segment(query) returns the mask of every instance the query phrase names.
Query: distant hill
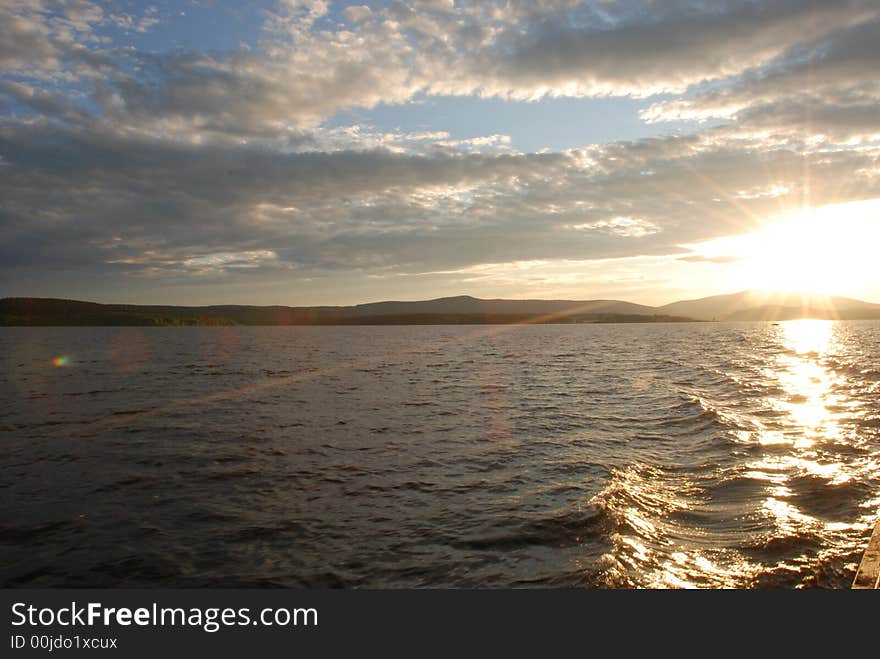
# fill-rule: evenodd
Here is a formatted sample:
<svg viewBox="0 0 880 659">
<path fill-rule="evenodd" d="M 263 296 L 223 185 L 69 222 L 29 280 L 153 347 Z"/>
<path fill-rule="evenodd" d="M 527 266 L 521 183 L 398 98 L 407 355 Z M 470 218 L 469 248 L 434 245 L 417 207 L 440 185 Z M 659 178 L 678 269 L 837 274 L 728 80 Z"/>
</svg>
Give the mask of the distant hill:
<svg viewBox="0 0 880 659">
<path fill-rule="evenodd" d="M 739 311 L 729 315 L 725 320 L 768 321 L 781 321 L 805 318 L 812 318 L 846 320 L 857 320 L 880 319 L 880 305 L 871 305 L 874 307 L 852 306 L 845 306 L 833 307 L 823 306 L 813 307 L 769 305 Z"/>
<path fill-rule="evenodd" d="M 156 305 L 107 304 L 50 298 L 5 298 L 0 301 L 0 326 L 80 326 L 269 325 L 381 325 L 452 324 L 677 322 L 723 320 L 785 320 L 803 317 L 853 319 L 880 319 L 880 305 L 844 298 L 743 292 L 678 302 L 659 307 L 652 307 L 615 300 L 592 300 L 588 301 L 480 299 L 468 296 L 449 297 L 423 301 L 390 301 L 348 306 L 326 306 L 304 307 L 231 305 L 191 307 Z"/>
<path fill-rule="evenodd" d="M 659 313 L 654 308 L 615 300 L 573 301 L 549 300 L 484 300 L 467 296 L 459 296 L 426 301 L 405 302 L 389 301 L 346 307 L 300 307 L 232 305 L 193 307 L 107 304 L 58 299 L 36 298 L 5 298 L 0 301 L 0 325 L 10 326 L 111 325 L 159 326 L 180 325 L 336 325 L 554 323 L 633 322 L 676 322 L 692 320 Z"/>
<path fill-rule="evenodd" d="M 570 301 L 562 300 L 523 300 L 481 299 L 468 296 L 456 296 L 426 301 L 406 302 L 382 302 L 358 305 L 350 308 L 352 314 L 362 316 L 423 314 L 428 313 L 503 315 L 527 315 L 531 316 L 589 314 L 643 315 L 657 314 L 656 308 L 615 300 Z"/>
<path fill-rule="evenodd" d="M 656 308 L 658 313 L 686 316 L 702 320 L 764 320 L 771 321 L 804 318 L 835 319 L 880 319 L 880 305 L 842 297 L 832 297 L 791 293 L 780 293 L 744 291 L 738 293 L 677 302 Z"/>
</svg>

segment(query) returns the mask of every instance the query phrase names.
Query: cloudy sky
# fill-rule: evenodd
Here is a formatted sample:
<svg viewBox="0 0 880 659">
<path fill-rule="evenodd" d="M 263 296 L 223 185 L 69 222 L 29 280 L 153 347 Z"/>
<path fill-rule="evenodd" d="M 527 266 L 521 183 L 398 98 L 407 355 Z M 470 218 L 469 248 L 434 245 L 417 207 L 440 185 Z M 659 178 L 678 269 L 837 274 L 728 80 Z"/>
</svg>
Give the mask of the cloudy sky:
<svg viewBox="0 0 880 659">
<path fill-rule="evenodd" d="M 421 299 L 450 295 L 583 299 L 610 297 L 652 304 L 764 285 L 796 286 L 805 277 L 812 287 L 880 302 L 880 268 L 875 267 L 880 219 L 880 5 L 876 0 L 594 0 L 434 0 L 356 4 L 326 0 L 196 0 L 176 2 L 0 0 L 0 295 L 54 296 L 109 302 L 171 303 L 346 304 L 386 299 Z"/>
</svg>

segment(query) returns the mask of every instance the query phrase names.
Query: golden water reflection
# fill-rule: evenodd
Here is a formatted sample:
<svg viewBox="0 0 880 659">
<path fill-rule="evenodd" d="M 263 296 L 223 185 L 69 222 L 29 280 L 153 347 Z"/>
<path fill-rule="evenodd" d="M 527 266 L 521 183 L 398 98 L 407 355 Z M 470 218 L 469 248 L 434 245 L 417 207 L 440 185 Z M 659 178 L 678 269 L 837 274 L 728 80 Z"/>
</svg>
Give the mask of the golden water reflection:
<svg viewBox="0 0 880 659">
<path fill-rule="evenodd" d="M 781 389 L 783 395 L 768 399 L 769 407 L 781 414 L 775 429 L 761 428 L 757 434 L 758 442 L 765 446 L 789 445 L 794 449 L 793 453 L 768 455 L 750 466 L 752 476 L 758 476 L 776 485 L 784 484 L 792 472 L 803 473 L 837 482 L 848 480 L 841 464 L 818 460 L 820 443 L 842 439 L 840 410 L 843 402 L 839 393 L 842 378 L 825 365 L 825 357 L 837 348 L 833 322 L 820 320 L 797 320 L 781 323 L 781 340 L 783 349 L 777 357 L 777 364 L 766 373 Z M 780 512 L 780 507 L 769 501 L 766 510 Z M 775 514 L 780 521 L 792 515 Z"/>
<path fill-rule="evenodd" d="M 796 505 L 793 479 L 805 475 L 820 478 L 834 486 L 852 478 L 845 465 L 829 456 L 822 445 L 842 439 L 842 412 L 847 406 L 841 396 L 843 378 L 827 365 L 827 357 L 838 349 L 834 321 L 799 320 L 780 323 L 777 329 L 780 350 L 764 373 L 768 383 L 776 389 L 774 395 L 766 399 L 766 405 L 773 412 L 772 419 L 755 417 L 753 429 L 740 431 L 739 436 L 743 442 L 756 441 L 768 450 L 763 456 L 747 465 L 745 476 L 766 483 L 766 490 L 758 508 L 771 527 L 773 536 L 797 536 L 826 531 L 845 533 L 860 525 L 819 519 Z M 710 552 L 703 551 L 677 552 L 663 565 L 662 578 L 665 586 L 683 588 L 709 584 L 716 586 L 738 586 L 761 573 L 762 567 L 734 551 L 728 552 L 719 547 Z M 777 569 L 794 569 L 794 565 L 779 563 Z"/>
<path fill-rule="evenodd" d="M 808 475 L 824 479 L 834 486 L 852 478 L 842 463 L 823 459 L 822 443 L 840 440 L 843 436 L 840 424 L 843 401 L 837 392 L 841 390 L 842 378 L 826 365 L 826 357 L 837 349 L 834 322 L 821 320 L 798 320 L 781 323 L 781 340 L 783 349 L 777 357 L 776 367 L 767 374 L 775 380 L 783 394 L 769 400 L 771 408 L 781 413 L 780 429 L 759 432 L 761 445 L 789 444 L 793 450 L 782 454 L 767 455 L 750 466 L 750 474 L 771 483 L 762 510 L 772 519 L 777 530 L 790 535 L 799 535 L 811 528 L 828 528 L 827 524 L 801 510 L 787 499 L 793 495 L 786 485 L 793 475 Z M 842 530 L 853 526 L 837 523 L 834 530 Z"/>
<path fill-rule="evenodd" d="M 778 356 L 776 367 L 771 374 L 783 391 L 783 397 L 770 399 L 771 406 L 784 414 L 783 431 L 775 430 L 764 433 L 758 437 L 762 444 L 792 443 L 796 448 L 809 448 L 819 440 L 838 439 L 841 433 L 837 417 L 833 411 L 841 402 L 840 397 L 833 392 L 841 382 L 840 377 L 824 365 L 824 357 L 836 348 L 833 322 L 820 320 L 798 320 L 781 323 L 783 350 Z"/>
<path fill-rule="evenodd" d="M 706 402 L 704 409 L 719 409 L 736 423 L 735 441 L 750 448 L 736 453 L 745 459 L 720 468 L 705 479 L 706 487 L 690 489 L 677 477 L 653 478 L 654 473 L 619 474 L 618 488 L 636 496 L 649 509 L 630 507 L 624 520 L 633 533 L 614 535 L 618 570 L 638 573 L 637 583 L 654 588 L 742 587 L 751 584 L 774 583 L 771 573 L 779 573 L 809 583 L 820 583 L 808 568 L 830 556 L 835 560 L 852 555 L 853 542 L 873 526 L 878 499 L 858 504 L 865 513 L 856 515 L 836 503 L 859 491 L 844 485 L 880 473 L 877 461 L 855 450 L 860 439 L 853 423 L 864 403 L 846 366 L 851 354 L 846 326 L 833 321 L 797 320 L 756 328 L 767 340 L 764 348 L 742 353 L 750 370 L 737 399 Z M 690 528 L 691 520 L 707 519 L 701 528 Z"/>
<path fill-rule="evenodd" d="M 799 355 L 811 353 L 821 356 L 828 353 L 833 343 L 833 321 L 804 319 L 781 323 L 783 330 L 783 343 L 785 347 L 794 351 Z"/>
</svg>

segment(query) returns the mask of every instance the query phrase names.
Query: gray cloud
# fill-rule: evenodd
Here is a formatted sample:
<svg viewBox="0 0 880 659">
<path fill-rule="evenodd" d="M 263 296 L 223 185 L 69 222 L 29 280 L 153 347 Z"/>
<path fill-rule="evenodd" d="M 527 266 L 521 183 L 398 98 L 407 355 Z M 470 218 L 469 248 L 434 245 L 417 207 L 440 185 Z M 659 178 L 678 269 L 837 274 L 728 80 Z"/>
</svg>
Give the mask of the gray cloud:
<svg viewBox="0 0 880 659">
<path fill-rule="evenodd" d="M 658 103 L 644 111 L 644 118 L 653 121 L 719 117 L 735 119 L 740 130 L 779 131 L 795 131 L 842 142 L 865 135 L 869 137 L 880 133 L 880 123 L 877 119 L 877 106 L 880 101 L 880 85 L 876 73 L 880 65 L 880 20 L 873 20 L 833 32 L 821 39 L 788 50 L 765 67 L 744 74 L 721 88 L 686 98 Z"/>
<path fill-rule="evenodd" d="M 0 8 L 0 60 L 14 74 L 0 80 L 5 117 L 0 120 L 0 272 L 5 294 L 21 293 L 20 282 L 67 280 L 147 289 L 175 282 L 231 286 L 272 276 L 291 282 L 470 268 L 485 263 L 672 255 L 696 263 L 680 246 L 752 229 L 785 208 L 880 197 L 877 58 L 879 8 L 873 2 L 793 2 L 654 3 L 625 0 L 588 6 L 562 0 L 545 3 L 431 3 L 414 8 L 397 1 L 382 9 L 344 11 L 345 29 L 316 30 L 322 3 L 290 3 L 268 18 L 262 41 L 254 51 L 146 53 L 105 44 L 96 35 L 97 25 L 150 26 L 109 15 L 86 1 L 55 5 L 55 23 L 40 2 Z M 358 126 L 328 128 L 323 123 L 340 109 L 410 101 L 416 93 L 491 94 L 519 98 L 558 95 L 650 94 L 688 89 L 687 95 L 653 105 L 646 119 L 722 117 L 726 122 L 684 135 L 577 148 L 559 153 L 512 153 L 503 135 L 455 141 L 446 134 L 375 133 Z"/>
<path fill-rule="evenodd" d="M 0 181 L 4 281 L 13 281 L 14 273 L 32 270 L 85 270 L 159 277 L 195 270 L 217 274 L 235 269 L 242 276 L 280 268 L 301 272 L 436 269 L 531 259 L 581 259 L 676 253 L 680 245 L 747 230 L 803 194 L 809 155 L 789 150 L 751 150 L 715 143 L 710 132 L 700 137 L 673 138 L 556 154 L 440 154 L 416 156 L 383 151 L 286 154 L 253 147 L 160 143 L 99 130 L 75 131 L 43 126 L 5 128 L 0 134 L 0 152 L 7 163 Z M 811 163 L 811 191 L 815 204 L 880 196 L 877 153 L 838 152 Z M 787 190 L 782 197 L 742 193 L 772 185 Z M 649 226 L 651 231 L 613 231 L 614 226 Z"/>
<path fill-rule="evenodd" d="M 454 7 L 444 2 L 409 5 L 399 1 L 366 14 L 361 7 L 345 13 L 352 29 L 314 31 L 313 24 L 326 10 L 326 3 L 282 3 L 282 10 L 270 16 L 259 49 L 229 53 L 149 53 L 83 45 L 95 25 L 122 20 L 84 2 L 77 20 L 66 18 L 67 30 L 61 31 L 36 10 L 17 16 L 8 57 L 26 56 L 27 62 L 51 62 L 88 82 L 104 116 L 130 128 L 183 138 L 294 138 L 342 109 L 406 102 L 422 91 L 431 94 L 484 94 L 515 98 L 536 98 L 546 95 L 602 96 L 615 95 L 647 96 L 661 92 L 679 92 L 702 82 L 733 76 L 767 63 L 787 51 L 833 32 L 880 16 L 880 8 L 866 0 L 829 1 L 776 0 L 769 3 L 735 0 L 710 5 L 683 1 L 659 3 L 623 0 L 594 6 L 568 2 L 462 3 Z"/>
<path fill-rule="evenodd" d="M 789 47 L 826 34 L 836 28 L 852 25 L 878 13 L 877 7 L 865 2 L 803 2 L 799 0 L 780 0 L 768 3 L 742 2 L 715 3 L 707 8 L 684 2 L 656 3 L 647 14 L 642 12 L 621 19 L 619 23 L 597 28 L 592 22 L 581 23 L 570 13 L 539 21 L 526 32 L 514 31 L 499 43 L 496 52 L 490 52 L 484 63 L 514 90 L 521 85 L 539 90 L 574 85 L 581 93 L 650 95 L 667 91 L 681 92 L 696 83 L 728 77 L 769 61 Z"/>
</svg>

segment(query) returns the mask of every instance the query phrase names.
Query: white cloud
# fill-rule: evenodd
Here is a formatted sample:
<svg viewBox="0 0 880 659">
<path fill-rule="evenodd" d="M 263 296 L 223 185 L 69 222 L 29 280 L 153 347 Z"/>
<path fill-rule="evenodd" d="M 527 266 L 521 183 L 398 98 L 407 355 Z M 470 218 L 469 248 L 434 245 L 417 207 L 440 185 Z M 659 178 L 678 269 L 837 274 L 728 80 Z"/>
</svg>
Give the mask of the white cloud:
<svg viewBox="0 0 880 659">
<path fill-rule="evenodd" d="M 638 218 L 620 216 L 608 219 L 604 219 L 586 223 L 567 225 L 567 228 L 578 230 L 600 231 L 622 236 L 638 238 L 659 232 L 660 228 L 654 223 Z"/>
<path fill-rule="evenodd" d="M 104 41 L 103 30 L 111 25 L 133 30 L 149 28 L 159 13 L 149 8 L 138 17 L 108 12 L 101 5 L 78 0 L 59 3 L 25 2 L 0 4 L 0 95 L 6 104 L 0 124 L 0 271 L 7 282 L 55 270 L 90 274 L 147 274 L 160 280 L 197 272 L 204 279 L 256 278 L 283 270 L 304 278 L 432 273 L 474 285 L 490 276 L 542 282 L 544 292 L 576 285 L 572 269 L 560 265 L 615 260 L 617 276 L 629 281 L 619 258 L 675 268 L 722 266 L 679 247 L 754 229 L 782 207 L 839 203 L 880 196 L 880 85 L 877 81 L 880 9 L 875 2 L 758 2 L 734 0 L 707 5 L 689 2 L 431 2 L 412 7 L 398 1 L 383 7 L 352 6 L 335 15 L 327 2 L 284 2 L 268 15 L 260 42 L 238 52 L 143 52 Z M 663 91 L 674 95 L 649 106 L 644 121 L 713 120 L 693 132 L 660 138 L 578 147 L 555 153 L 517 153 L 504 134 L 454 135 L 444 126 L 412 130 L 376 128 L 366 119 L 338 126 L 330 121 L 340 110 L 409 103 L 426 94 L 493 95 L 509 98 L 622 94 L 644 97 Z M 639 279 L 637 286 L 662 285 L 662 275 Z"/>
<path fill-rule="evenodd" d="M 288 0 L 269 13 L 259 47 L 229 54 L 187 53 L 152 54 L 88 44 L 97 26 L 114 22 L 126 28 L 145 29 L 155 20 L 155 11 L 136 18 L 125 14 L 105 14 L 98 4 L 70 0 L 56 16 L 36 3 L 19 10 L 5 9 L 9 48 L 0 52 L 6 66 L 36 74 L 38 70 L 97 78 L 93 97 L 114 122 L 140 131 L 194 133 L 201 139 L 229 136 L 245 138 L 285 138 L 313 128 L 340 110 L 409 102 L 417 93 L 496 96 L 517 99 L 538 99 L 545 96 L 649 96 L 663 92 L 681 93 L 692 86 L 756 70 L 795 48 L 880 16 L 880 7 L 864 0 L 826 1 L 777 0 L 769 4 L 730 0 L 707 7 L 686 2 L 658 3 L 630 0 L 596 5 L 566 2 L 522 3 L 421 3 L 417 9 L 398 1 L 377 10 L 353 4 L 342 12 L 353 24 L 331 29 L 317 22 L 328 17 L 329 3 L 324 0 Z M 644 114 L 649 121 L 733 115 L 744 103 L 730 98 L 713 109 L 697 99 L 659 103 Z M 111 75 L 107 58 L 112 55 L 116 63 Z"/>
</svg>

